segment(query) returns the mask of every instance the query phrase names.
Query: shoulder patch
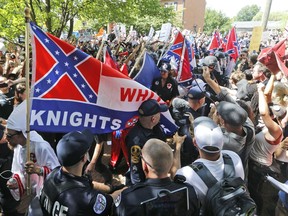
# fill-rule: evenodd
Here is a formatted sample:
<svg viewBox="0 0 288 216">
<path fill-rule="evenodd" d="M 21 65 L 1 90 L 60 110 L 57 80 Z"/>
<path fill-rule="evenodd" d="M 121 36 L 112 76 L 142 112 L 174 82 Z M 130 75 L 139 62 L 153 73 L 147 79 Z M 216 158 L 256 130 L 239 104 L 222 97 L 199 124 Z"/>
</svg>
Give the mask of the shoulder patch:
<svg viewBox="0 0 288 216">
<path fill-rule="evenodd" d="M 105 210 L 106 206 L 107 203 L 106 198 L 104 195 L 100 194 L 98 194 L 94 205 L 93 208 L 93 209 L 96 214 L 100 214 Z"/>
<path fill-rule="evenodd" d="M 115 206 L 118 207 L 120 205 L 121 201 L 121 193 L 120 193 L 115 200 Z"/>
</svg>

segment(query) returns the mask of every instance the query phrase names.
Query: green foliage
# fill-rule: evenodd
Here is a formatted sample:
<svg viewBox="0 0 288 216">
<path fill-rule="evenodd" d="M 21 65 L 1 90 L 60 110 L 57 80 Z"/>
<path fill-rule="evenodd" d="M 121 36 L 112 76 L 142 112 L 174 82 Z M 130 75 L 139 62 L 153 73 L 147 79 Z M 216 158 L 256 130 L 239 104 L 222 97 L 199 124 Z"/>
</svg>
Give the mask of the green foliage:
<svg viewBox="0 0 288 216">
<path fill-rule="evenodd" d="M 24 11 L 25 6 L 23 2 L 24 1 L 17 1 L 17 5 L 16 2 L 9 1 L 7 4 L 5 0 L 0 0 L 0 6 L 1 4 L 0 11 L 0 24 L 1 22 L 0 29 L 0 37 L 4 38 L 9 41 L 13 43 L 13 42 L 17 43 L 17 40 L 20 35 L 24 35 L 25 34 Z"/>
<path fill-rule="evenodd" d="M 287 21 L 288 19 L 288 12 L 286 11 L 282 11 L 284 12 L 271 12 L 269 16 L 269 21 Z M 259 12 L 253 17 L 253 21 L 261 21 L 262 19 L 263 12 Z"/>
<path fill-rule="evenodd" d="M 91 20 L 95 20 L 94 25 L 97 30 L 102 26 L 106 26 L 108 22 L 109 23 L 114 22 L 126 24 L 126 26 L 133 26 L 137 31 L 144 32 L 148 32 L 151 25 L 155 28 L 159 28 L 162 24 L 167 22 L 174 23 L 175 14 L 171 8 L 166 8 L 162 7 L 159 0 L 126 0 L 125 2 L 117 0 L 99 0 L 92 3 L 92 7 L 87 7 L 84 13 L 79 13 L 82 19 Z"/>
<path fill-rule="evenodd" d="M 74 26 L 69 26 L 71 21 L 76 21 L 72 24 L 77 23 L 77 29 L 81 28 L 79 24 L 84 22 L 88 25 L 85 27 L 93 28 L 94 31 L 98 31 L 100 27 L 105 26 L 109 23 L 114 22 L 126 24 L 128 28 L 132 25 L 137 31 L 148 32 L 151 25 L 152 25 L 157 29 L 164 23 L 169 22 L 174 23 L 175 14 L 171 8 L 166 8 L 162 7 L 159 0 L 83 0 L 43 0 L 27 1 L 25 5 L 24 1 L 14 0 L 0 0 L 0 37 L 4 37 L 8 40 L 14 40 L 20 35 L 24 35 L 25 31 L 24 16 L 24 7 L 29 6 L 31 10 L 31 20 L 43 29 L 59 37 L 64 32 L 72 32 Z"/>
<path fill-rule="evenodd" d="M 242 8 L 238 13 L 235 19 L 235 21 L 251 21 L 256 14 L 260 11 L 260 7 L 254 4 L 255 5 L 248 5 Z"/>
<path fill-rule="evenodd" d="M 279 21 L 281 22 L 280 26 L 284 28 L 286 25 L 288 18 L 288 12 L 286 11 L 282 11 L 284 12 L 272 12 L 270 13 L 268 21 Z M 262 19 L 263 12 L 259 12 L 254 16 L 253 21 L 261 21 Z"/>
<path fill-rule="evenodd" d="M 204 32 L 211 34 L 215 29 L 219 29 L 220 31 L 227 32 L 231 27 L 231 20 L 225 15 L 222 12 L 211 9 L 206 9 L 205 16 Z"/>
</svg>

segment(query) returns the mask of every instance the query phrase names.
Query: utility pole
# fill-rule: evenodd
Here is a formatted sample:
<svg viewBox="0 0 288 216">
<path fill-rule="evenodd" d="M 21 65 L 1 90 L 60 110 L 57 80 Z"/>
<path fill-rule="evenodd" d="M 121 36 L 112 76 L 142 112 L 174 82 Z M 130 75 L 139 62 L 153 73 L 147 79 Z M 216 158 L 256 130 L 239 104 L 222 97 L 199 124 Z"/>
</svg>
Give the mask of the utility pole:
<svg viewBox="0 0 288 216">
<path fill-rule="evenodd" d="M 265 31 L 267 26 L 268 21 L 270 13 L 271 6 L 272 4 L 272 0 L 266 0 L 266 3 L 264 11 L 262 18 L 262 25 L 263 31 Z"/>
</svg>

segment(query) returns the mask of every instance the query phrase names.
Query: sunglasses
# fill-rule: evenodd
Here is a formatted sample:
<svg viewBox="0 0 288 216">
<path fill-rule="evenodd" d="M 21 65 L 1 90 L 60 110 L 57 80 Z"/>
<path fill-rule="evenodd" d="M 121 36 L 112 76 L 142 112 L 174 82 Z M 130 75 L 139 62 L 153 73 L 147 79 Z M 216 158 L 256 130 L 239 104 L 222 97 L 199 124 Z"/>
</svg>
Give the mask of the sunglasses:
<svg viewBox="0 0 288 216">
<path fill-rule="evenodd" d="M 140 154 L 141 159 L 151 168 L 154 169 L 152 165 L 145 160 L 142 154 L 142 151 Z"/>
<path fill-rule="evenodd" d="M 13 138 L 13 136 L 21 134 L 21 132 L 17 132 L 13 134 L 6 133 L 6 137 L 9 139 Z"/>
</svg>

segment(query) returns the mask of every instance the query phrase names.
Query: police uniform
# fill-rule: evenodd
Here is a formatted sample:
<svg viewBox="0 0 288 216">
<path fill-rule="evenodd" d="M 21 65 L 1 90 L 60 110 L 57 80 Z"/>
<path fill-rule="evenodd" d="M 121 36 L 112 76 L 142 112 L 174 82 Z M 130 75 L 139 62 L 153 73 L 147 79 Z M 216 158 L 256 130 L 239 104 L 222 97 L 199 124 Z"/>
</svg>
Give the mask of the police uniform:
<svg viewBox="0 0 288 216">
<path fill-rule="evenodd" d="M 127 175 L 128 180 L 130 178 L 132 184 L 143 182 L 145 179 L 145 175 L 143 171 L 142 166 L 140 155 L 141 150 L 148 139 L 155 138 L 162 140 L 162 141 L 166 141 L 166 137 L 159 123 L 158 125 L 157 125 L 153 127 L 153 129 L 144 128 L 140 123 L 139 121 L 138 121 L 135 126 L 131 129 L 127 135 L 125 140 L 128 152 L 128 154 L 130 165 L 130 176 L 128 176 Z"/>
<path fill-rule="evenodd" d="M 168 104 L 171 100 L 179 95 L 178 86 L 176 80 L 169 76 L 168 77 L 163 88 L 162 86 L 161 79 L 162 79 L 161 77 L 154 80 L 152 84 L 151 90 L 158 94 L 159 97 Z"/>
<path fill-rule="evenodd" d="M 114 215 L 121 216 L 135 216 L 135 215 L 139 216 L 146 215 L 144 205 L 141 205 L 141 203 L 154 198 L 158 196 L 160 191 L 165 190 L 174 191 L 181 188 L 186 187 L 188 188 L 189 206 L 189 213 L 184 215 L 199 215 L 199 209 L 197 197 L 193 187 L 182 183 L 178 183 L 172 182 L 170 178 L 164 178 L 162 179 L 148 179 L 144 182 L 133 186 L 125 190 L 117 197 L 113 211 Z M 179 211 L 176 209 L 176 203 L 172 204 L 168 202 L 163 202 L 157 209 L 157 215 L 173 215 L 174 210 Z"/>
<path fill-rule="evenodd" d="M 111 208 L 113 201 L 112 197 L 104 194 L 94 189 L 93 189 L 91 181 L 87 178 L 83 177 L 75 176 L 71 174 L 64 172 L 61 167 L 58 167 L 53 170 L 47 178 L 44 184 L 43 190 L 41 192 L 40 201 L 43 212 L 45 216 L 51 216 L 62 215 L 69 216 L 106 215 L 110 215 Z"/>
</svg>

